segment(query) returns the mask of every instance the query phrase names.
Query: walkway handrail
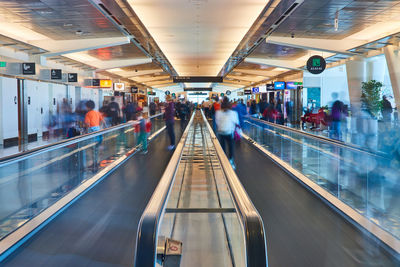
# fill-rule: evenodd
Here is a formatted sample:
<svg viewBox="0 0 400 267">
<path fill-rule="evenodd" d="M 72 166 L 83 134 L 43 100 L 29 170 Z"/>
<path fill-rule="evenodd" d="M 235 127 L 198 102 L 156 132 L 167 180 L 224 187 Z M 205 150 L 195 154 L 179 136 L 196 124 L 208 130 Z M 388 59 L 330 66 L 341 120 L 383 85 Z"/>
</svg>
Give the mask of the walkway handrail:
<svg viewBox="0 0 400 267">
<path fill-rule="evenodd" d="M 384 157 L 382 158 L 387 158 L 387 154 L 386 154 L 382 152 L 369 150 L 353 144 L 351 144 L 338 140 L 331 139 L 326 137 L 317 135 L 300 130 L 296 129 L 286 126 L 280 125 L 263 120 L 259 119 L 249 116 L 247 116 L 246 119 L 252 120 L 256 122 L 280 129 L 293 132 L 314 139 L 337 146 L 353 150 L 360 152 L 369 154 L 375 156 Z"/>
<path fill-rule="evenodd" d="M 158 236 L 161 218 L 171 190 L 175 180 L 176 173 L 183 151 L 187 138 L 190 126 L 192 125 L 195 112 L 193 112 L 192 116 L 176 148 L 174 153 L 155 190 L 151 198 L 144 211 L 139 223 L 136 242 L 135 257 L 135 262 L 134 266 L 138 267 L 149 266 L 156 266 L 156 259 Z"/>
<path fill-rule="evenodd" d="M 42 153 L 47 152 L 67 146 L 69 146 L 88 139 L 111 132 L 119 130 L 128 126 L 137 124 L 138 122 L 136 119 L 135 121 L 131 121 L 104 129 L 91 133 L 81 135 L 71 138 L 62 140 L 57 142 L 42 146 L 26 151 L 8 156 L 0 158 L 0 166 L 11 162 L 13 163 Z M 148 118 L 151 119 L 165 115 L 164 113 L 160 113 Z"/>
<path fill-rule="evenodd" d="M 224 171 L 236 208 L 239 213 L 242 226 L 245 234 L 246 256 L 246 262 L 248 267 L 268 267 L 267 247 L 264 226 L 262 219 L 252 202 L 232 167 L 215 134 L 204 115 L 203 111 L 201 111 L 204 120 L 210 133 L 217 155 L 221 163 L 222 169 Z"/>
</svg>

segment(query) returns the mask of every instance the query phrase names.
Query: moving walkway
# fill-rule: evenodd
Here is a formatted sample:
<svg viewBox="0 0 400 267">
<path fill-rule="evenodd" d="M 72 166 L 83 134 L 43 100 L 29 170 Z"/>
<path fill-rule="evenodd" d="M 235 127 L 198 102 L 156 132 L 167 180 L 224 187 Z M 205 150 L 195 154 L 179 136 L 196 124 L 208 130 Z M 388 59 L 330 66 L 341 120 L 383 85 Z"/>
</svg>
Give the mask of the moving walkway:
<svg viewBox="0 0 400 267">
<path fill-rule="evenodd" d="M 263 222 L 237 177 L 204 116 L 198 111 L 192 118 L 173 156 L 144 212 L 139 225 L 136 247 L 135 266 L 179 266 L 213 266 L 267 266 L 267 253 Z"/>
</svg>

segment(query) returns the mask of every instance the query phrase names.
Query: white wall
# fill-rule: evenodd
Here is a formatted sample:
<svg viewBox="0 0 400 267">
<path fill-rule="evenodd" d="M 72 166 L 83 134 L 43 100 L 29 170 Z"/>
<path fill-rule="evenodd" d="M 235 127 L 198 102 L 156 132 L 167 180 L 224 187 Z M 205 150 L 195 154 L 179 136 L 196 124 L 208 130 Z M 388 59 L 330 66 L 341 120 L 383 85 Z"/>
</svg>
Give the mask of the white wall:
<svg viewBox="0 0 400 267">
<path fill-rule="evenodd" d="M 321 87 L 321 105 L 323 106 L 331 104 L 332 100 L 332 93 L 337 92 L 339 95 L 339 99 L 345 103 L 345 104 L 349 104 L 350 100 L 349 99 L 348 83 L 347 82 L 346 65 L 341 65 L 331 68 L 327 69 L 322 73 L 318 75 L 314 75 L 306 71 L 303 74 L 303 84 L 304 88 L 311 87 Z"/>
<path fill-rule="evenodd" d="M 5 139 L 18 137 L 18 120 L 17 83 L 16 79 L 4 77 L 0 77 L 0 139 L 0 144 L 3 144 L 3 140 Z"/>
</svg>

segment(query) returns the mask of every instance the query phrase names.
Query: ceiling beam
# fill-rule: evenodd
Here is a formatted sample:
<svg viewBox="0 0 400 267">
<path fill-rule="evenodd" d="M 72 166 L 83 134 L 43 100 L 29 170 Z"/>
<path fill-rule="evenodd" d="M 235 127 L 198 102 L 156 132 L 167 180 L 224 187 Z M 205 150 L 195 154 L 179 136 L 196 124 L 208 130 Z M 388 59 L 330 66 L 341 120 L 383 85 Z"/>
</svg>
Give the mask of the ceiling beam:
<svg viewBox="0 0 400 267">
<path fill-rule="evenodd" d="M 257 82 L 265 79 L 267 77 L 259 77 L 255 78 L 254 76 L 254 78 L 247 76 L 247 77 L 245 76 L 235 75 L 231 73 L 228 75 L 227 75 L 225 79 L 227 78 L 231 78 L 235 79 L 240 80 L 251 82 Z"/>
<path fill-rule="evenodd" d="M 72 53 L 74 53 L 91 50 L 122 45 L 130 43 L 130 39 L 127 37 L 115 37 L 111 38 L 99 38 L 87 39 L 65 40 L 57 40 L 53 41 L 49 40 L 41 41 L 32 41 L 28 43 L 46 50 L 51 51 L 40 55 L 46 57 L 50 57 Z"/>
<path fill-rule="evenodd" d="M 246 57 L 245 62 L 259 64 L 265 65 L 273 67 L 281 68 L 290 70 L 294 70 L 303 71 L 304 69 L 299 67 L 306 65 L 304 64 L 307 62 L 292 60 L 279 60 L 275 59 L 257 58 L 247 58 Z"/>
<path fill-rule="evenodd" d="M 154 74 L 158 73 L 162 73 L 165 71 L 161 69 L 153 69 L 151 70 L 145 70 L 139 71 L 141 70 L 135 71 L 128 71 L 114 72 L 114 73 L 127 78 L 134 78 L 140 76 Z"/>
<path fill-rule="evenodd" d="M 267 78 L 281 74 L 281 72 L 277 71 L 268 71 L 260 70 L 244 69 L 236 68 L 232 71 L 237 73 L 248 74 L 258 76 L 263 76 Z"/>
<path fill-rule="evenodd" d="M 267 43 L 284 46 L 302 49 L 308 50 L 312 50 L 331 53 L 336 54 L 348 55 L 350 56 L 359 55 L 359 53 L 350 52 L 346 50 L 356 47 L 364 43 L 360 41 L 348 40 L 340 40 L 324 39 L 302 38 L 293 38 L 287 37 L 271 36 L 266 39 Z"/>
<path fill-rule="evenodd" d="M 96 61 L 83 62 L 83 63 L 94 66 L 97 68 L 97 72 L 101 71 L 105 71 L 117 68 L 131 67 L 132 66 L 150 63 L 153 61 L 149 58 L 130 58 L 128 59 L 124 59 L 112 60 L 104 61 L 100 60 Z"/>
</svg>

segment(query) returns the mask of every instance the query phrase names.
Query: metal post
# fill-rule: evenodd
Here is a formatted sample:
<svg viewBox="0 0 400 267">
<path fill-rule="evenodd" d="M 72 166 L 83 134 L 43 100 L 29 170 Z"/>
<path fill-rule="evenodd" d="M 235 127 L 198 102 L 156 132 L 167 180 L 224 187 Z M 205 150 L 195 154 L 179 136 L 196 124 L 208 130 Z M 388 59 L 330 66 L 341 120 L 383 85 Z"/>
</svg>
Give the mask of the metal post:
<svg viewBox="0 0 400 267">
<path fill-rule="evenodd" d="M 19 147 L 21 151 L 25 151 L 26 148 L 28 143 L 28 118 L 27 107 L 28 109 L 26 91 L 24 87 L 24 80 L 20 79 L 17 80 L 18 100 L 18 121 L 19 143 Z"/>
</svg>

